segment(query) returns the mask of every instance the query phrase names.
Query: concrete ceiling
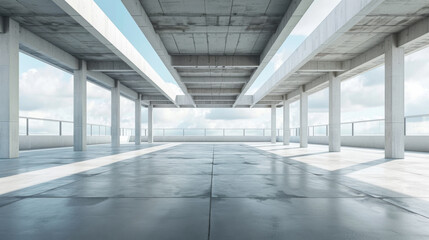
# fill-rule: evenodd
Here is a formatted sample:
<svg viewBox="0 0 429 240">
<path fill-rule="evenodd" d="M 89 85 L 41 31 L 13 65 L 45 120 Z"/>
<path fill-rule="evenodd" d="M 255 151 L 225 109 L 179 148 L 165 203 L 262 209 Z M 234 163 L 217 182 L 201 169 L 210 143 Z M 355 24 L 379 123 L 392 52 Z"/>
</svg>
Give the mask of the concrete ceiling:
<svg viewBox="0 0 429 240">
<path fill-rule="evenodd" d="M 118 80 L 125 86 L 143 95 L 167 96 L 160 87 L 153 83 L 151 76 L 142 74 L 134 69 L 132 65 L 132 60 L 128 59 L 126 54 L 117 54 L 121 51 L 114 51 L 113 48 L 121 48 L 111 43 L 92 33 L 67 12 L 52 0 L 0 0 L 0 16 L 10 17 L 19 23 L 21 27 L 46 41 L 78 59 L 88 61 L 89 70 L 103 73 L 113 79 Z M 53 60 L 50 56 L 41 54 L 25 45 L 20 45 L 21 50 L 42 60 L 70 72 L 74 70 Z M 121 69 L 110 68 L 108 63 L 114 63 L 121 66 Z M 100 15 L 96 17 L 101 21 L 108 19 L 106 16 Z M 95 3 L 88 1 L 88 6 L 96 7 Z M 135 49 L 128 49 L 130 54 L 137 52 Z M 168 103 L 173 103 L 166 98 Z"/>
<path fill-rule="evenodd" d="M 203 0 L 122 0 L 124 4 L 163 61 L 186 95 L 191 97 L 181 107 L 250 107 L 251 101 L 244 94 L 292 30 L 313 1 L 309 0 L 219 0 L 215 1 Z M 205 96 L 204 100 L 200 100 L 199 96 Z"/>
<path fill-rule="evenodd" d="M 346 0 L 340 3 L 337 7 L 284 63 L 279 69 L 255 94 L 253 101 L 254 106 L 264 103 L 264 99 L 287 95 L 287 99 L 297 99 L 300 91 L 315 92 L 327 86 L 326 74 L 333 71 L 336 77 L 343 80 L 364 72 L 384 63 L 384 41 L 387 36 L 395 34 L 405 39 L 402 44 L 407 54 L 429 45 L 429 37 L 427 23 L 429 15 L 429 1 L 425 0 Z M 357 11 L 346 21 L 345 12 L 349 12 Z M 281 99 L 276 103 L 281 105 Z"/>
</svg>

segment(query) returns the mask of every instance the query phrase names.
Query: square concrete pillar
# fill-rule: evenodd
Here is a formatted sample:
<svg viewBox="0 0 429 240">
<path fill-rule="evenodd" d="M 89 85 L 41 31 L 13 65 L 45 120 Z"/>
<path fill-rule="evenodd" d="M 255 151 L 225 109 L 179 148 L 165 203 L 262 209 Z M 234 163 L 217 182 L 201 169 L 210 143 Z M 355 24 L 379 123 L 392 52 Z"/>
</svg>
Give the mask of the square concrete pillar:
<svg viewBox="0 0 429 240">
<path fill-rule="evenodd" d="M 148 107 L 148 143 L 153 143 L 153 106 L 151 103 Z"/>
<path fill-rule="evenodd" d="M 140 145 L 141 143 L 141 107 L 141 96 L 142 95 L 138 94 L 138 98 L 135 101 L 135 143 L 136 145 Z"/>
<path fill-rule="evenodd" d="M 341 148 L 341 83 L 340 79 L 336 78 L 333 73 L 328 73 L 329 77 L 329 152 L 340 152 Z"/>
<path fill-rule="evenodd" d="M 111 144 L 114 148 L 120 146 L 120 82 L 116 80 L 114 88 L 112 88 L 111 93 Z"/>
<path fill-rule="evenodd" d="M 79 64 L 80 64 L 79 69 L 74 71 L 74 124 L 74 133 L 73 137 L 74 143 L 74 151 L 85 151 L 87 147 L 87 66 L 86 61 L 81 60 Z"/>
<path fill-rule="evenodd" d="M 404 158 L 404 49 L 400 47 L 397 47 L 397 40 L 395 35 L 391 35 L 385 39 L 385 158 L 398 159 Z"/>
<path fill-rule="evenodd" d="M 300 98 L 300 148 L 304 148 L 308 147 L 308 94 L 301 89 Z"/>
<path fill-rule="evenodd" d="M 283 145 L 289 145 L 290 143 L 290 106 L 289 101 L 285 100 L 283 102 Z"/>
<path fill-rule="evenodd" d="M 3 18 L 4 32 L 0 34 L 0 158 L 17 158 L 19 155 L 19 24 L 10 18 Z"/>
<path fill-rule="evenodd" d="M 276 130 L 276 107 L 277 106 L 273 105 L 271 107 L 271 143 L 276 143 L 276 135 L 277 137 Z"/>
</svg>

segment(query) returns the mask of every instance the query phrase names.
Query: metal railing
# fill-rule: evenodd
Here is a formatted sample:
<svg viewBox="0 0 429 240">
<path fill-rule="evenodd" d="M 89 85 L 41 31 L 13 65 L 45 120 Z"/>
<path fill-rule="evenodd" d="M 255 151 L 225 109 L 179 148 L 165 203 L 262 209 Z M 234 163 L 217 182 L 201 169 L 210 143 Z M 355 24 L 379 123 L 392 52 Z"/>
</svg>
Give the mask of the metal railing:
<svg viewBox="0 0 429 240">
<path fill-rule="evenodd" d="M 385 123 L 384 119 L 374 119 L 372 120 L 366 120 L 349 122 L 345 122 L 341 123 L 341 136 L 383 136 L 385 128 Z M 429 136 L 429 114 L 418 115 L 406 116 L 404 119 L 404 134 L 408 136 Z M 308 130 L 309 136 L 328 136 L 329 132 L 329 124 L 324 124 L 322 125 L 317 125 L 309 126 Z M 291 136 L 299 136 L 299 128 L 291 128 Z"/>
<path fill-rule="evenodd" d="M 206 128 L 156 128 L 153 130 L 154 136 L 271 136 L 271 129 L 255 128 Z M 282 129 L 276 129 L 278 136 L 282 135 Z M 143 136 L 147 136 L 147 129 L 141 132 Z"/>
<path fill-rule="evenodd" d="M 42 118 L 26 117 L 19 117 L 19 135 L 38 135 L 71 136 L 73 135 L 73 122 L 71 121 L 58 120 Z M 87 124 L 87 136 L 111 136 L 111 127 L 107 125 L 95 124 L 89 123 L 91 124 Z M 121 136 L 130 136 L 134 135 L 134 129 L 130 128 L 121 128 L 120 130 Z"/>
<path fill-rule="evenodd" d="M 271 136 L 271 129 L 267 128 L 155 128 L 153 131 L 154 136 Z M 68 136 L 73 135 L 73 122 L 41 118 L 25 117 L 19 117 L 19 127 L 20 135 L 47 135 Z M 384 135 L 384 119 L 376 119 L 372 120 L 366 120 L 341 123 L 341 130 L 342 136 L 380 136 Z M 405 135 L 414 136 L 429 136 L 429 114 L 406 116 L 404 120 Z M 111 136 L 111 127 L 106 125 L 96 124 L 87 124 L 87 136 Z M 328 136 L 329 132 L 329 124 L 308 126 L 308 132 L 309 136 Z M 134 136 L 134 128 L 120 128 L 121 136 Z M 299 136 L 300 132 L 300 128 L 291 128 L 290 131 L 291 136 Z M 283 136 L 283 129 L 276 129 L 277 136 Z M 142 129 L 142 136 L 148 136 L 148 129 Z"/>
</svg>

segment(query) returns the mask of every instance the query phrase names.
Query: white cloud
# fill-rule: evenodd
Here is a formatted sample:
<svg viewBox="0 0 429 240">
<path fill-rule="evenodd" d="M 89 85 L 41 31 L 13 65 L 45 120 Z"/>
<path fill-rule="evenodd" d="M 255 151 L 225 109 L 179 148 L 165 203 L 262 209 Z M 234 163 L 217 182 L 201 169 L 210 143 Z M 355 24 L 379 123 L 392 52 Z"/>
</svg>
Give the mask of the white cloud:
<svg viewBox="0 0 429 240">
<path fill-rule="evenodd" d="M 88 82 L 87 87 L 87 122 L 93 124 L 91 123 L 97 124 L 106 125 L 110 126 L 111 120 L 110 114 L 111 112 L 111 95 L 110 91 L 102 87 L 96 85 L 92 83 Z"/>
<path fill-rule="evenodd" d="M 20 115 L 43 118 L 49 118 L 65 120 L 72 120 L 73 102 L 72 98 L 73 90 L 73 86 L 70 75 L 52 67 L 48 66 L 40 69 L 31 69 L 21 74 L 20 79 Z"/>
<path fill-rule="evenodd" d="M 135 102 L 127 98 L 121 96 L 120 101 L 120 112 L 121 124 L 120 122 L 121 128 L 134 128 L 135 124 L 134 118 L 135 114 Z"/>
</svg>

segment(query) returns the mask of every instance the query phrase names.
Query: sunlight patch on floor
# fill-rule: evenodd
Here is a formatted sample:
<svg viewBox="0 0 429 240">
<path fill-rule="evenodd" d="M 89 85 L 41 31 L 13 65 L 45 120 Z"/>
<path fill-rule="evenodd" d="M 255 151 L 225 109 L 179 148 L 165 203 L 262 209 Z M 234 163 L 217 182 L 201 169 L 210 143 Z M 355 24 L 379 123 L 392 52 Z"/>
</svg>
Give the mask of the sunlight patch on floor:
<svg viewBox="0 0 429 240">
<path fill-rule="evenodd" d="M 92 159 L 60 166 L 47 168 L 6 177 L 0 178 L 0 195 L 26 188 L 57 179 L 73 175 L 118 162 L 128 159 L 173 147 L 178 145 L 181 143 L 171 143 L 163 145 L 156 146 L 134 151 Z"/>
</svg>

